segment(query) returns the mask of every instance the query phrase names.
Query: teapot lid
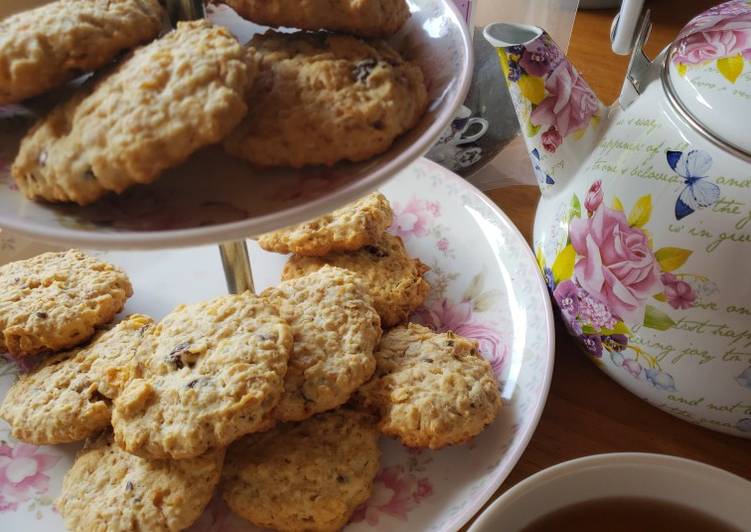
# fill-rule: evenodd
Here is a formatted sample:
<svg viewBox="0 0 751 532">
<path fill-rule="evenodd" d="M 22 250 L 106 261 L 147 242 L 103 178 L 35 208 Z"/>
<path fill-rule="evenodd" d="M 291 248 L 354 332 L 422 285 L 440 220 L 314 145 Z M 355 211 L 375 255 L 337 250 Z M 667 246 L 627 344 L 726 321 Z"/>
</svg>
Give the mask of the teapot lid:
<svg viewBox="0 0 751 532">
<path fill-rule="evenodd" d="M 681 114 L 695 127 L 710 140 L 724 148 L 747 158 L 751 158 L 751 0 L 732 0 L 713 7 L 693 19 L 685 26 L 671 46 L 663 79 L 668 96 Z"/>
</svg>

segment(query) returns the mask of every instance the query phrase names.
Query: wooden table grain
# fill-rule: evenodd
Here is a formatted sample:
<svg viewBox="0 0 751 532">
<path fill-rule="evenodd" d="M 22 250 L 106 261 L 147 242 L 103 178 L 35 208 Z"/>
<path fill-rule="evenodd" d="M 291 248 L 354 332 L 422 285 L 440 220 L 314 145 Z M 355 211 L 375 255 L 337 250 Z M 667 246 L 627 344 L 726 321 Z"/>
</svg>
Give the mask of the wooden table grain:
<svg viewBox="0 0 751 532">
<path fill-rule="evenodd" d="M 549 397 L 537 429 L 527 449 L 508 478 L 494 495 L 493 499 L 521 480 L 543 469 L 567 460 L 592 454 L 616 452 L 650 452 L 674 455 L 704 462 L 724 469 L 751 480 L 751 441 L 714 432 L 690 424 L 663 412 L 636 397 L 608 377 L 581 353 L 561 325 L 557 322 L 555 366 Z M 604 103 L 611 103 L 619 94 L 628 58 L 614 55 L 610 50 L 609 31 L 615 10 L 580 11 L 575 23 L 568 55 Z M 647 1 L 651 10 L 654 25 L 647 48 L 648 55 L 653 56 L 674 39 L 687 20 L 715 3 L 707 0 L 659 1 Z M 506 212 L 530 242 L 538 194 L 536 187 L 514 186 L 491 191 L 487 194 Z"/>
</svg>

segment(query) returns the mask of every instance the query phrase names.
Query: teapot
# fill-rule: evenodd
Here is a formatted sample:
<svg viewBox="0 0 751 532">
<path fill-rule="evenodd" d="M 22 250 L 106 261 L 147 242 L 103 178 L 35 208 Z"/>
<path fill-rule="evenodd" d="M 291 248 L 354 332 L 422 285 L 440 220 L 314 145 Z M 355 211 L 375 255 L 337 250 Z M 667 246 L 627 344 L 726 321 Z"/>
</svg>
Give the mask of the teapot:
<svg viewBox="0 0 751 532">
<path fill-rule="evenodd" d="M 614 104 L 607 108 L 547 34 L 540 27 L 496 22 L 484 28 L 485 38 L 496 48 L 542 194 L 534 226 L 534 251 L 561 319 L 587 355 L 614 380 L 643 399 L 673 415 L 715 430 L 751 439 L 751 275 L 751 146 L 751 1 L 733 0 L 718 5 L 695 17 L 653 61 L 642 50 L 650 30 L 649 11 L 642 12 L 642 0 L 625 0 L 611 32 L 613 52 L 631 56 L 621 94 Z"/>
</svg>

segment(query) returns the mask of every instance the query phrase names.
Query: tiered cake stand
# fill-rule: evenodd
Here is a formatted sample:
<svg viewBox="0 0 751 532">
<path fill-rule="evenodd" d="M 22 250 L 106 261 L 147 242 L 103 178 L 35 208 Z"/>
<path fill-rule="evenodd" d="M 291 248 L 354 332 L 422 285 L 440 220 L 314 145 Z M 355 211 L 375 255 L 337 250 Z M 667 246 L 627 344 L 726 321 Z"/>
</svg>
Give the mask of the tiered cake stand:
<svg viewBox="0 0 751 532">
<path fill-rule="evenodd" d="M 257 289 L 278 283 L 285 256 L 264 252 L 245 239 L 329 212 L 378 187 L 390 200 L 396 216 L 392 230 L 402 238 L 409 252 L 432 268 L 427 277 L 433 288 L 423 306 L 413 318 L 439 330 L 451 329 L 477 340 L 496 373 L 505 405 L 496 421 L 470 444 L 433 452 L 414 452 L 389 439 L 381 440 L 381 465 L 368 506 L 361 508 L 347 529 L 354 532 L 431 530 L 449 532 L 464 526 L 498 488 L 521 456 L 541 416 L 552 372 L 554 343 L 550 302 L 529 246 L 510 220 L 491 202 L 463 179 L 421 156 L 446 132 L 467 91 L 471 70 L 470 39 L 452 0 L 407 0 L 413 16 L 391 43 L 424 71 L 431 103 L 417 127 L 397 140 L 388 152 L 363 163 L 294 171 L 262 171 L 225 155 L 219 147 L 205 148 L 149 186 L 138 186 L 84 208 L 30 202 L 16 189 L 6 166 L 15 156 L 20 137 L 59 95 L 43 98 L 28 106 L 0 109 L 0 264 L 71 246 L 102 250 L 93 253 L 127 271 L 136 289 L 125 310 L 161 318 L 178 304 L 214 298 L 227 287 L 232 293 L 253 289 L 248 248 L 254 260 Z M 49 479 L 21 490 L 0 470 L 0 512 L 4 530 L 50 531 L 64 528 L 51 503 L 74 459 L 77 446 L 33 447 L 14 440 L 0 420 L 0 459 L 28 466 L 30 452 L 47 469 L 32 478 Z M 218 496 L 189 531 L 256 530 L 224 507 Z M 218 24 L 227 25 L 243 42 L 262 28 L 243 21 L 226 8 L 211 5 L 205 14 Z M 204 6 L 201 0 L 168 1 L 173 19 L 200 17 Z M 0 361 L 0 398 L 15 381 L 16 365 Z M 217 268 L 214 247 L 218 243 L 225 276 Z M 10 0 L 26 10 L 29 0 Z"/>
</svg>

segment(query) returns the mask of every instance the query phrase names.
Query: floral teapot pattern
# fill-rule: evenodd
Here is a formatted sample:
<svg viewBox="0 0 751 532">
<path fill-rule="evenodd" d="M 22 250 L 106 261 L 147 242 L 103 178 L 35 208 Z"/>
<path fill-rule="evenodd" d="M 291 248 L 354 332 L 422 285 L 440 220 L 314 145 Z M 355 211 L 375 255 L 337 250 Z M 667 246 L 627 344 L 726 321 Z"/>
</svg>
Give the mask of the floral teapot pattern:
<svg viewBox="0 0 751 532">
<path fill-rule="evenodd" d="M 641 50 L 649 31 L 649 12 L 641 13 L 641 1 L 626 0 L 616 23 L 614 50 L 632 55 L 621 97 L 609 108 L 602 104 L 583 78 L 544 31 L 533 26 L 499 23 L 485 27 L 485 36 L 496 48 L 542 192 L 535 225 L 534 245 L 538 261 L 563 322 L 594 362 L 624 387 L 671 414 L 715 430 L 751 438 L 751 278 L 746 274 L 751 256 L 751 104 L 751 0 L 735 0 L 718 5 L 695 18 L 681 31 L 675 42 L 650 62 Z"/>
</svg>

